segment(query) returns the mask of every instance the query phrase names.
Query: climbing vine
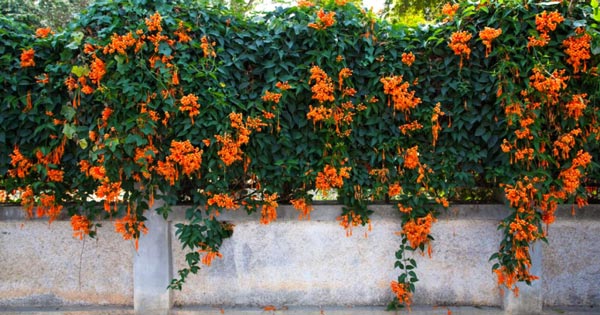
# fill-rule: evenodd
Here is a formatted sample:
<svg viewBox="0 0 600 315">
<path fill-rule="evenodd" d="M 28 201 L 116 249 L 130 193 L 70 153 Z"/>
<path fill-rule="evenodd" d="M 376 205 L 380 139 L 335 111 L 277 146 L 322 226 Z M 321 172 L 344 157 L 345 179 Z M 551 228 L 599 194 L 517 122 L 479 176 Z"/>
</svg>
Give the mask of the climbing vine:
<svg viewBox="0 0 600 315">
<path fill-rule="evenodd" d="M 187 277 L 220 256 L 220 246 L 235 230 L 231 224 L 218 220 L 221 211 L 259 212 L 262 225 L 276 221 L 279 203 L 290 203 L 298 210 L 300 219 L 310 219 L 315 195 L 334 195 L 344 206 L 338 220 L 349 237 L 354 227 L 371 225 L 369 203 L 379 199 L 395 204 L 402 219 L 396 265 L 401 274 L 389 285 L 396 296 L 389 307 L 409 306 L 418 280 L 414 252 L 432 254 L 431 224 L 463 187 L 502 188 L 512 212 L 498 227 L 504 235 L 497 254 L 491 255 L 499 283 L 515 291 L 517 281 L 533 282 L 529 250 L 531 243 L 545 239 L 558 203 L 586 204 L 585 181 L 600 179 L 597 171 L 599 126 L 598 28 L 593 7 L 576 1 L 552 3 L 493 2 L 446 4 L 436 24 L 411 28 L 381 22 L 371 13 L 339 0 L 318 7 L 307 1 L 248 20 L 216 8 L 207 8 L 176 1 L 98 0 L 64 30 L 36 29 L 0 17 L 1 58 L 0 172 L 4 187 L 19 200 L 28 216 L 47 216 L 51 221 L 67 213 L 76 238 L 94 237 L 100 220 L 112 220 L 116 231 L 135 243 L 147 231 L 144 215 L 157 198 L 166 202 L 156 211 L 168 219 L 173 204 L 188 204 L 185 221 L 174 226 L 189 263 L 172 282 L 170 288 L 181 288 Z"/>
</svg>

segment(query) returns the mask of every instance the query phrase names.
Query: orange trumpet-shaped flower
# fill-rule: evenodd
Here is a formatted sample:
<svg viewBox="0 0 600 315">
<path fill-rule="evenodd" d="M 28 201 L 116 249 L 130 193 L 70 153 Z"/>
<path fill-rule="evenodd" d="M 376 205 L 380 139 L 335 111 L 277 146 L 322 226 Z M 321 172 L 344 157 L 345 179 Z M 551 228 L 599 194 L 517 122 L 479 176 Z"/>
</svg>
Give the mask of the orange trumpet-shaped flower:
<svg viewBox="0 0 600 315">
<path fill-rule="evenodd" d="M 34 58 L 35 52 L 33 48 L 25 50 L 24 49 L 20 57 L 21 62 L 20 64 L 22 68 L 35 66 L 35 63 Z"/>
</svg>

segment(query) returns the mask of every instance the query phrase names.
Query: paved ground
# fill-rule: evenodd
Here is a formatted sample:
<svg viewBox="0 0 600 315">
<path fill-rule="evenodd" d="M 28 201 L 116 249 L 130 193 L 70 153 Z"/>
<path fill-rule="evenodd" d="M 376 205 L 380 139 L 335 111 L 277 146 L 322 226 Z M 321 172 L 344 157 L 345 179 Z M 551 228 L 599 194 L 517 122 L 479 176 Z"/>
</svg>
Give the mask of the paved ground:
<svg viewBox="0 0 600 315">
<path fill-rule="evenodd" d="M 222 309 L 217 307 L 174 307 L 169 315 L 219 315 L 223 314 L 238 315 L 340 315 L 388 315 L 399 314 L 422 315 L 505 315 L 504 311 L 499 308 L 487 307 L 448 307 L 416 306 L 411 309 L 410 314 L 406 309 L 398 312 L 387 312 L 381 307 L 281 307 L 273 311 L 260 308 L 226 308 Z M 37 308 L 0 308 L 0 315 L 134 315 L 133 308 L 126 306 L 108 306 L 104 307 L 59 307 Z M 600 307 L 551 307 L 544 310 L 543 315 L 600 315 Z"/>
</svg>

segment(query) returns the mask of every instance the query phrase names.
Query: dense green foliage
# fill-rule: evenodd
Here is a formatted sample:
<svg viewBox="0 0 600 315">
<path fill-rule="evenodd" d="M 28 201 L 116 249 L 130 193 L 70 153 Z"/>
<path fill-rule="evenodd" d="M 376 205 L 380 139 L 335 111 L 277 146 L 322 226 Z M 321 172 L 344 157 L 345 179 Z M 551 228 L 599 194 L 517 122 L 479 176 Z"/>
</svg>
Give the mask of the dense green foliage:
<svg viewBox="0 0 600 315">
<path fill-rule="evenodd" d="M 144 214 L 156 195 L 167 203 L 157 211 L 168 218 L 171 205 L 181 201 L 191 204 L 186 214 L 187 221 L 177 225 L 177 235 L 187 249 L 189 268 L 182 270 L 171 286 L 179 289 L 186 277 L 217 256 L 223 240 L 232 234 L 232 226 L 218 220 L 218 212 L 243 207 L 249 212 L 260 211 L 263 224 L 275 220 L 278 202 L 291 202 L 305 215 L 309 215 L 315 188 L 324 194 L 336 189 L 339 202 L 345 205 L 340 221 L 345 228 L 368 224 L 372 199 L 396 202 L 402 215 L 403 227 L 397 265 L 403 272 L 392 286 L 400 302 L 407 303 L 416 281 L 415 263 L 404 251 L 429 250 L 430 228 L 438 211 L 463 187 L 503 187 L 515 212 L 501 226 L 506 236 L 496 256 L 498 277 L 527 281 L 528 243 L 546 238 L 541 232 L 522 239 L 513 223 L 525 220 L 538 230 L 551 213 L 540 204 L 552 192 L 551 202 L 571 202 L 586 195 L 581 181 L 598 179 L 598 103 L 600 95 L 598 64 L 598 27 L 592 16 L 592 8 L 585 5 L 492 3 L 456 6 L 456 12 L 429 26 L 410 28 L 391 25 L 350 4 L 326 4 L 324 8 L 307 6 L 279 9 L 250 20 L 220 10 L 176 1 L 98 0 L 62 32 L 35 35 L 33 28 L 0 17 L 0 174 L 7 189 L 19 191 L 25 209 L 55 218 L 60 212 L 69 212 L 76 235 L 94 234 L 94 221 L 111 218 L 124 238 L 137 240 L 144 231 Z M 531 46 L 529 37 L 541 36 L 536 20 L 546 10 L 560 12 L 566 21 L 558 24 L 546 46 Z M 576 68 L 565 52 L 564 40 L 581 38 L 589 34 L 592 54 Z M 569 77 L 548 102 L 549 86 L 537 89 L 533 73 L 553 80 L 555 70 Z M 511 189 L 535 176 L 536 190 L 527 204 L 511 195 Z M 477 35 L 487 27 L 503 29 L 488 49 Z M 472 34 L 458 55 L 453 47 L 458 30 Z M 574 133 L 562 155 L 551 152 L 569 131 Z M 581 151 L 593 154 L 592 163 L 575 162 Z M 575 181 L 568 181 L 565 171 L 580 172 Z M 570 110 L 571 100 L 584 108 Z M 524 159 L 517 150 L 531 150 Z M 533 137 L 520 137 L 527 130 Z M 512 288 L 512 281 L 500 281 Z"/>
</svg>

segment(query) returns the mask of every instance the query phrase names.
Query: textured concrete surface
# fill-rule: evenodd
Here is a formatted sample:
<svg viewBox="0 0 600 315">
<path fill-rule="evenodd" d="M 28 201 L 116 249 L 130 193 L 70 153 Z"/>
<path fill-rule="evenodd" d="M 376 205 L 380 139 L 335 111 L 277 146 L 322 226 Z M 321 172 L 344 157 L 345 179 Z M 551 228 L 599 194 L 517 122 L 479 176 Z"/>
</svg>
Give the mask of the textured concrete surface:
<svg viewBox="0 0 600 315">
<path fill-rule="evenodd" d="M 162 216 L 152 210 L 145 215 L 147 219 L 146 223 L 149 233 L 141 236 L 139 242 L 139 249 L 134 258 L 134 307 L 136 314 L 145 315 L 158 315 L 167 314 L 172 305 L 171 290 L 166 289 L 173 277 L 171 270 L 172 261 L 171 256 L 171 236 L 169 224 Z M 162 206 L 165 203 L 159 199 L 154 205 L 155 209 Z"/>
<path fill-rule="evenodd" d="M 281 209 L 281 218 L 267 226 L 246 219 L 236 220 L 235 214 L 229 213 L 229 220 L 236 225 L 232 238 L 225 241 L 221 251 L 223 258 L 215 260 L 211 266 L 203 268 L 197 276 L 191 276 L 181 292 L 174 292 L 174 305 L 380 305 L 384 305 L 392 299 L 389 282 L 396 279 L 398 270 L 394 270 L 394 254 L 399 245 L 400 237 L 393 233 L 400 230 L 400 220 L 390 220 L 390 207 L 382 207 L 381 212 L 373 217 L 373 230 L 365 237 L 365 228 L 355 228 L 353 236 L 348 237 L 335 219 L 340 209 L 319 209 L 311 221 L 296 221 L 296 214 L 288 214 L 286 209 Z M 496 230 L 497 219 L 468 219 L 458 220 L 450 215 L 435 224 L 432 233 L 435 239 L 432 258 L 417 255 L 419 281 L 414 299 L 414 304 L 500 306 L 501 298 L 488 259 L 496 249 L 501 237 Z M 184 253 L 174 236 L 174 249 L 175 271 L 184 266 Z"/>
<path fill-rule="evenodd" d="M 548 238 L 549 245 L 544 244 L 543 252 L 544 268 L 544 277 L 542 281 L 544 304 L 549 306 L 560 305 L 585 305 L 600 308 L 600 221 L 583 220 L 575 217 L 569 219 L 559 218 L 556 223 L 550 226 Z"/>
<path fill-rule="evenodd" d="M 31 306 L 102 305 L 110 304 L 131 305 L 133 298 L 132 268 L 134 251 L 132 243 L 123 241 L 120 235 L 114 233 L 111 222 L 105 222 L 98 232 L 98 238 L 93 240 L 88 238 L 85 242 L 73 238 L 70 223 L 66 221 L 56 221 L 49 225 L 46 221 L 0 221 L 0 307 Z"/>
</svg>

